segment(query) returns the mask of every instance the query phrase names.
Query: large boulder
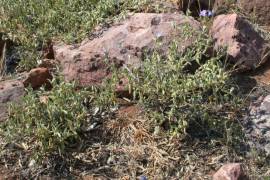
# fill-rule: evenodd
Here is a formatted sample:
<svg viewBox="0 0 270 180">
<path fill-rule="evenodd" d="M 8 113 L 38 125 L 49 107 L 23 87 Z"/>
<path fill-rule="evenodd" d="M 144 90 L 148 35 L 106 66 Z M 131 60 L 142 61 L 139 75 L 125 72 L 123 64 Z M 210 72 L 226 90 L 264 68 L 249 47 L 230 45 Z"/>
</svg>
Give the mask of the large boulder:
<svg viewBox="0 0 270 180">
<path fill-rule="evenodd" d="M 270 25 L 270 1 L 268 0 L 238 0 L 237 3 L 243 10 L 246 13 L 256 17 L 259 23 L 266 25 Z"/>
<path fill-rule="evenodd" d="M 242 17 L 236 14 L 230 14 L 226 15 L 220 15 L 215 18 L 210 32 L 215 42 L 215 49 L 223 48 L 227 48 L 227 53 L 231 61 L 235 63 L 240 70 L 248 70 L 253 69 L 265 62 L 269 59 L 269 44 L 259 33 L 255 31 L 252 25 Z"/>
<path fill-rule="evenodd" d="M 86 39 L 80 44 L 76 46 L 62 44 L 54 45 L 54 51 L 55 57 L 60 63 L 61 69 L 66 81 L 77 81 L 82 86 L 87 86 L 100 84 L 104 78 L 109 77 L 111 73 L 110 68 L 114 62 L 116 68 L 127 66 L 133 68 L 139 67 L 142 59 L 145 53 L 150 53 L 155 48 L 162 53 L 166 53 L 171 43 L 175 40 L 177 41 L 180 52 L 192 44 L 192 38 L 184 36 L 183 30 L 187 28 L 187 25 L 195 31 L 200 30 L 200 24 L 192 18 L 179 14 L 166 14 L 144 13 L 138 13 L 128 18 L 120 24 L 111 27 L 100 36 L 92 40 Z M 162 42 L 160 46 L 156 41 Z"/>
<path fill-rule="evenodd" d="M 17 80 L 6 80 L 8 81 L 4 81 L 0 82 L 0 122 L 5 120 L 8 116 L 8 107 L 10 103 L 12 103 L 19 102 L 21 98 L 24 94 L 24 86 L 22 82 Z"/>
</svg>

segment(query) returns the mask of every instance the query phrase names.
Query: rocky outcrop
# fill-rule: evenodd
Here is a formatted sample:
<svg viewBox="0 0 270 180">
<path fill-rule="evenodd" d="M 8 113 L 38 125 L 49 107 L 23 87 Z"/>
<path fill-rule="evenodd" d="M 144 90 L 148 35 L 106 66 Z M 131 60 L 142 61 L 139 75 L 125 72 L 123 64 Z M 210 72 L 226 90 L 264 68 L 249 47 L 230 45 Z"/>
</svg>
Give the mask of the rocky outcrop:
<svg viewBox="0 0 270 180">
<path fill-rule="evenodd" d="M 188 26 L 195 31 L 200 30 L 200 24 L 192 18 L 179 14 L 165 14 L 143 13 L 138 13 L 130 17 L 120 24 L 112 26 L 100 36 L 92 40 L 85 39 L 81 44 L 74 46 L 62 44 L 54 45 L 54 51 L 55 57 L 60 63 L 61 69 L 66 81 L 77 81 L 82 86 L 96 85 L 101 83 L 105 78 L 110 76 L 111 72 L 110 70 L 113 64 L 118 68 L 125 66 L 133 68 L 139 67 L 142 59 L 145 53 L 149 54 L 153 49 L 157 49 L 161 53 L 166 53 L 171 43 L 175 40 L 177 41 L 180 52 L 192 44 L 192 39 L 195 38 L 183 37 L 183 29 Z M 160 46 L 158 42 L 163 42 Z"/>
<path fill-rule="evenodd" d="M 12 103 L 19 102 L 21 98 L 24 94 L 24 86 L 21 81 L 15 80 L 7 80 L 9 81 L 4 81 L 0 82 L 0 121 L 4 121 L 8 116 L 8 107 L 10 103 Z"/>
<path fill-rule="evenodd" d="M 213 179 L 214 180 L 248 180 L 248 178 L 245 174 L 241 165 L 242 164 L 236 163 L 231 163 L 223 166 L 214 174 Z"/>
<path fill-rule="evenodd" d="M 216 17 L 211 28 L 211 34 L 215 42 L 215 49 L 223 48 L 227 48 L 227 53 L 231 61 L 235 63 L 240 70 L 248 70 L 253 69 L 257 67 L 265 62 L 269 59 L 270 52 L 269 46 L 264 38 L 257 32 L 254 29 L 244 18 L 236 14 L 229 14 L 227 15 L 221 15 Z"/>
</svg>

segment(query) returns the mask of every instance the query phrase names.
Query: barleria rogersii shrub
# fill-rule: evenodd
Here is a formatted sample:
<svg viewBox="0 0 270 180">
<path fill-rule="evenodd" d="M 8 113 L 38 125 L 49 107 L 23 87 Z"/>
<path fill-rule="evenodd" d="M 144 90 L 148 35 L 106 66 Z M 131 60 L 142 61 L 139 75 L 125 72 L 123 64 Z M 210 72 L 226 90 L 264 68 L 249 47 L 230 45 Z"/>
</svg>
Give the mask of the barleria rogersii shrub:
<svg viewBox="0 0 270 180">
<path fill-rule="evenodd" d="M 49 91 L 42 89 L 35 91 L 28 89 L 27 94 L 19 104 L 11 104 L 9 112 L 9 119 L 3 124 L 2 124 L 0 129 L 2 136 L 6 143 L 14 143 L 28 147 L 31 151 L 33 155 L 37 155 L 37 157 L 44 158 L 52 153 L 65 154 L 70 144 L 78 143 L 80 141 L 81 135 L 87 128 L 90 124 L 89 120 L 96 116 L 100 116 L 97 111 L 101 113 L 106 112 L 110 113 L 110 108 L 114 101 L 114 93 L 111 89 L 92 87 L 85 89 L 78 89 L 75 83 L 67 83 L 62 80 L 59 81 L 59 78 L 55 78 L 52 82 L 53 88 Z M 106 86 L 108 87 L 113 84 L 108 81 Z M 100 120 L 103 117 L 99 117 Z"/>
<path fill-rule="evenodd" d="M 187 48 L 184 52 L 180 53 L 177 46 L 176 40 L 171 46 L 167 56 L 165 57 L 156 51 L 144 59 L 141 68 L 126 72 L 129 78 L 130 85 L 134 91 L 134 95 L 145 107 L 149 112 L 154 121 L 159 125 L 165 124 L 169 125 L 169 131 L 179 134 L 185 133 L 190 124 L 201 124 L 201 126 L 208 126 L 208 130 L 212 128 L 219 132 L 218 127 L 224 125 L 226 117 L 219 116 L 219 107 L 223 110 L 236 107 L 237 98 L 233 94 L 235 88 L 231 80 L 230 72 L 226 68 L 226 63 L 222 62 L 225 58 L 223 51 L 209 55 L 212 41 L 204 30 L 198 37 L 191 47 Z M 183 34 L 188 38 L 191 32 L 188 27 L 183 28 Z"/>
</svg>

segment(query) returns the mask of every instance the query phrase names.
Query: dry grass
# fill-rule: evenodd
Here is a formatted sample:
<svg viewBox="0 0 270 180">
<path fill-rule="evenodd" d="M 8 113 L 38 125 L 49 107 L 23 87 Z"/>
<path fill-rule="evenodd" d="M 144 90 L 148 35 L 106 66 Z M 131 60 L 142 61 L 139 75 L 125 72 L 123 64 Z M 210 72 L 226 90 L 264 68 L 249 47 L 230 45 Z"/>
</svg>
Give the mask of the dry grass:
<svg viewBox="0 0 270 180">
<path fill-rule="evenodd" d="M 211 179 L 213 173 L 223 164 L 229 162 L 242 162 L 250 175 L 256 179 L 262 175 L 270 175 L 265 164 L 265 159 L 261 158 L 255 153 L 248 155 L 244 153 L 240 153 L 220 139 L 216 138 L 205 138 L 201 139 L 195 138 L 191 135 L 184 138 L 180 138 L 169 134 L 161 129 L 157 131 L 152 123 L 145 114 L 144 110 L 137 105 L 130 105 L 128 106 L 120 107 L 116 114 L 105 121 L 95 129 L 87 134 L 84 139 L 70 150 L 70 155 L 66 157 L 52 156 L 44 161 L 43 165 L 36 169 L 32 169 L 28 167 L 30 160 L 23 158 L 28 156 L 29 151 L 24 151 L 24 155 L 18 151 L 20 147 L 13 146 L 13 151 L 2 159 L 0 164 L 4 165 L 7 161 L 6 167 L 10 168 L 13 167 L 13 177 L 20 178 L 56 177 L 69 178 L 67 177 L 102 179 L 135 179 L 143 175 L 150 179 Z M 8 177 L 12 177 L 10 173 Z"/>
</svg>

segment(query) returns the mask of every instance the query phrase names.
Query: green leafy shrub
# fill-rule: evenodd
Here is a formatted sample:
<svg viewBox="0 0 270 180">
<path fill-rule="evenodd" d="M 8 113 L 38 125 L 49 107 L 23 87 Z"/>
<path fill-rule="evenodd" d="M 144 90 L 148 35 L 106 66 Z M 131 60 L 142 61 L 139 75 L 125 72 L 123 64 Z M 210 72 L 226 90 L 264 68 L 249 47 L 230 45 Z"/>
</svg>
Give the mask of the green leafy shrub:
<svg viewBox="0 0 270 180">
<path fill-rule="evenodd" d="M 55 40 L 64 40 L 68 42 L 74 42 L 79 41 L 87 36 L 96 25 L 103 22 L 108 18 L 122 13 L 123 14 L 130 9 L 138 9 L 145 0 L 100 0 L 75 0 L 71 1 L 65 0 L 45 0 L 41 1 L 37 0 L 26 0 L 22 1 L 6 0 L 0 0 L 0 32 L 4 32 L 11 39 L 15 42 L 20 45 L 18 49 L 21 55 L 21 61 L 20 66 L 24 69 L 28 69 L 36 65 L 37 61 L 41 56 L 38 52 L 42 47 L 46 46 L 47 41 L 54 39 Z"/>
<path fill-rule="evenodd" d="M 20 105 L 15 104 L 11 106 L 11 109 L 9 119 L 5 125 L 4 130 L 5 136 L 11 141 L 19 144 L 23 143 L 32 148 L 37 152 L 41 152 L 42 153 L 56 151 L 62 152 L 65 148 L 68 139 L 71 140 L 75 140 L 79 138 L 78 131 L 86 119 L 87 111 L 82 102 L 86 96 L 86 91 L 76 91 L 74 84 L 62 83 L 54 87 L 51 92 L 46 92 L 43 90 L 35 92 L 30 89 Z"/>
<path fill-rule="evenodd" d="M 43 158 L 52 153 L 59 153 L 60 155 L 65 153 L 70 144 L 78 143 L 80 139 L 80 133 L 84 132 L 84 129 L 91 124 L 87 121 L 96 115 L 97 115 L 96 108 L 100 112 L 109 111 L 109 107 L 114 101 L 114 92 L 108 88 L 108 90 L 100 88 L 90 87 L 89 90 L 76 88 L 75 83 L 68 83 L 60 82 L 59 84 L 57 78 L 52 81 L 53 86 L 52 90 L 46 91 L 43 89 L 36 91 L 29 89 L 27 94 L 19 104 L 13 104 L 10 108 L 10 113 L 8 121 L 2 126 L 0 131 L 2 134 L 6 142 L 10 142 L 29 147 L 32 155 L 36 155 Z"/>
<path fill-rule="evenodd" d="M 200 34 L 198 39 L 194 42 L 192 46 L 182 53 L 178 52 L 177 43 L 173 43 L 169 51 L 168 56 L 164 57 L 156 52 L 149 56 L 144 60 L 141 68 L 136 70 L 126 72 L 129 77 L 130 86 L 133 88 L 135 97 L 139 97 L 139 101 L 146 107 L 157 124 L 162 125 L 169 124 L 169 129 L 173 132 L 183 134 L 191 124 L 201 124 L 198 126 L 203 126 L 210 131 L 210 128 L 216 129 L 219 125 L 223 125 L 227 116 L 220 116 L 221 111 L 231 111 L 235 106 L 236 99 L 233 94 L 234 86 L 231 80 L 229 71 L 225 70 L 226 66 L 222 60 L 224 57 L 224 53 L 220 52 L 215 55 L 208 56 L 212 41 L 205 33 Z M 186 38 L 190 36 L 191 31 L 185 31 L 189 28 L 184 28 Z"/>
</svg>

